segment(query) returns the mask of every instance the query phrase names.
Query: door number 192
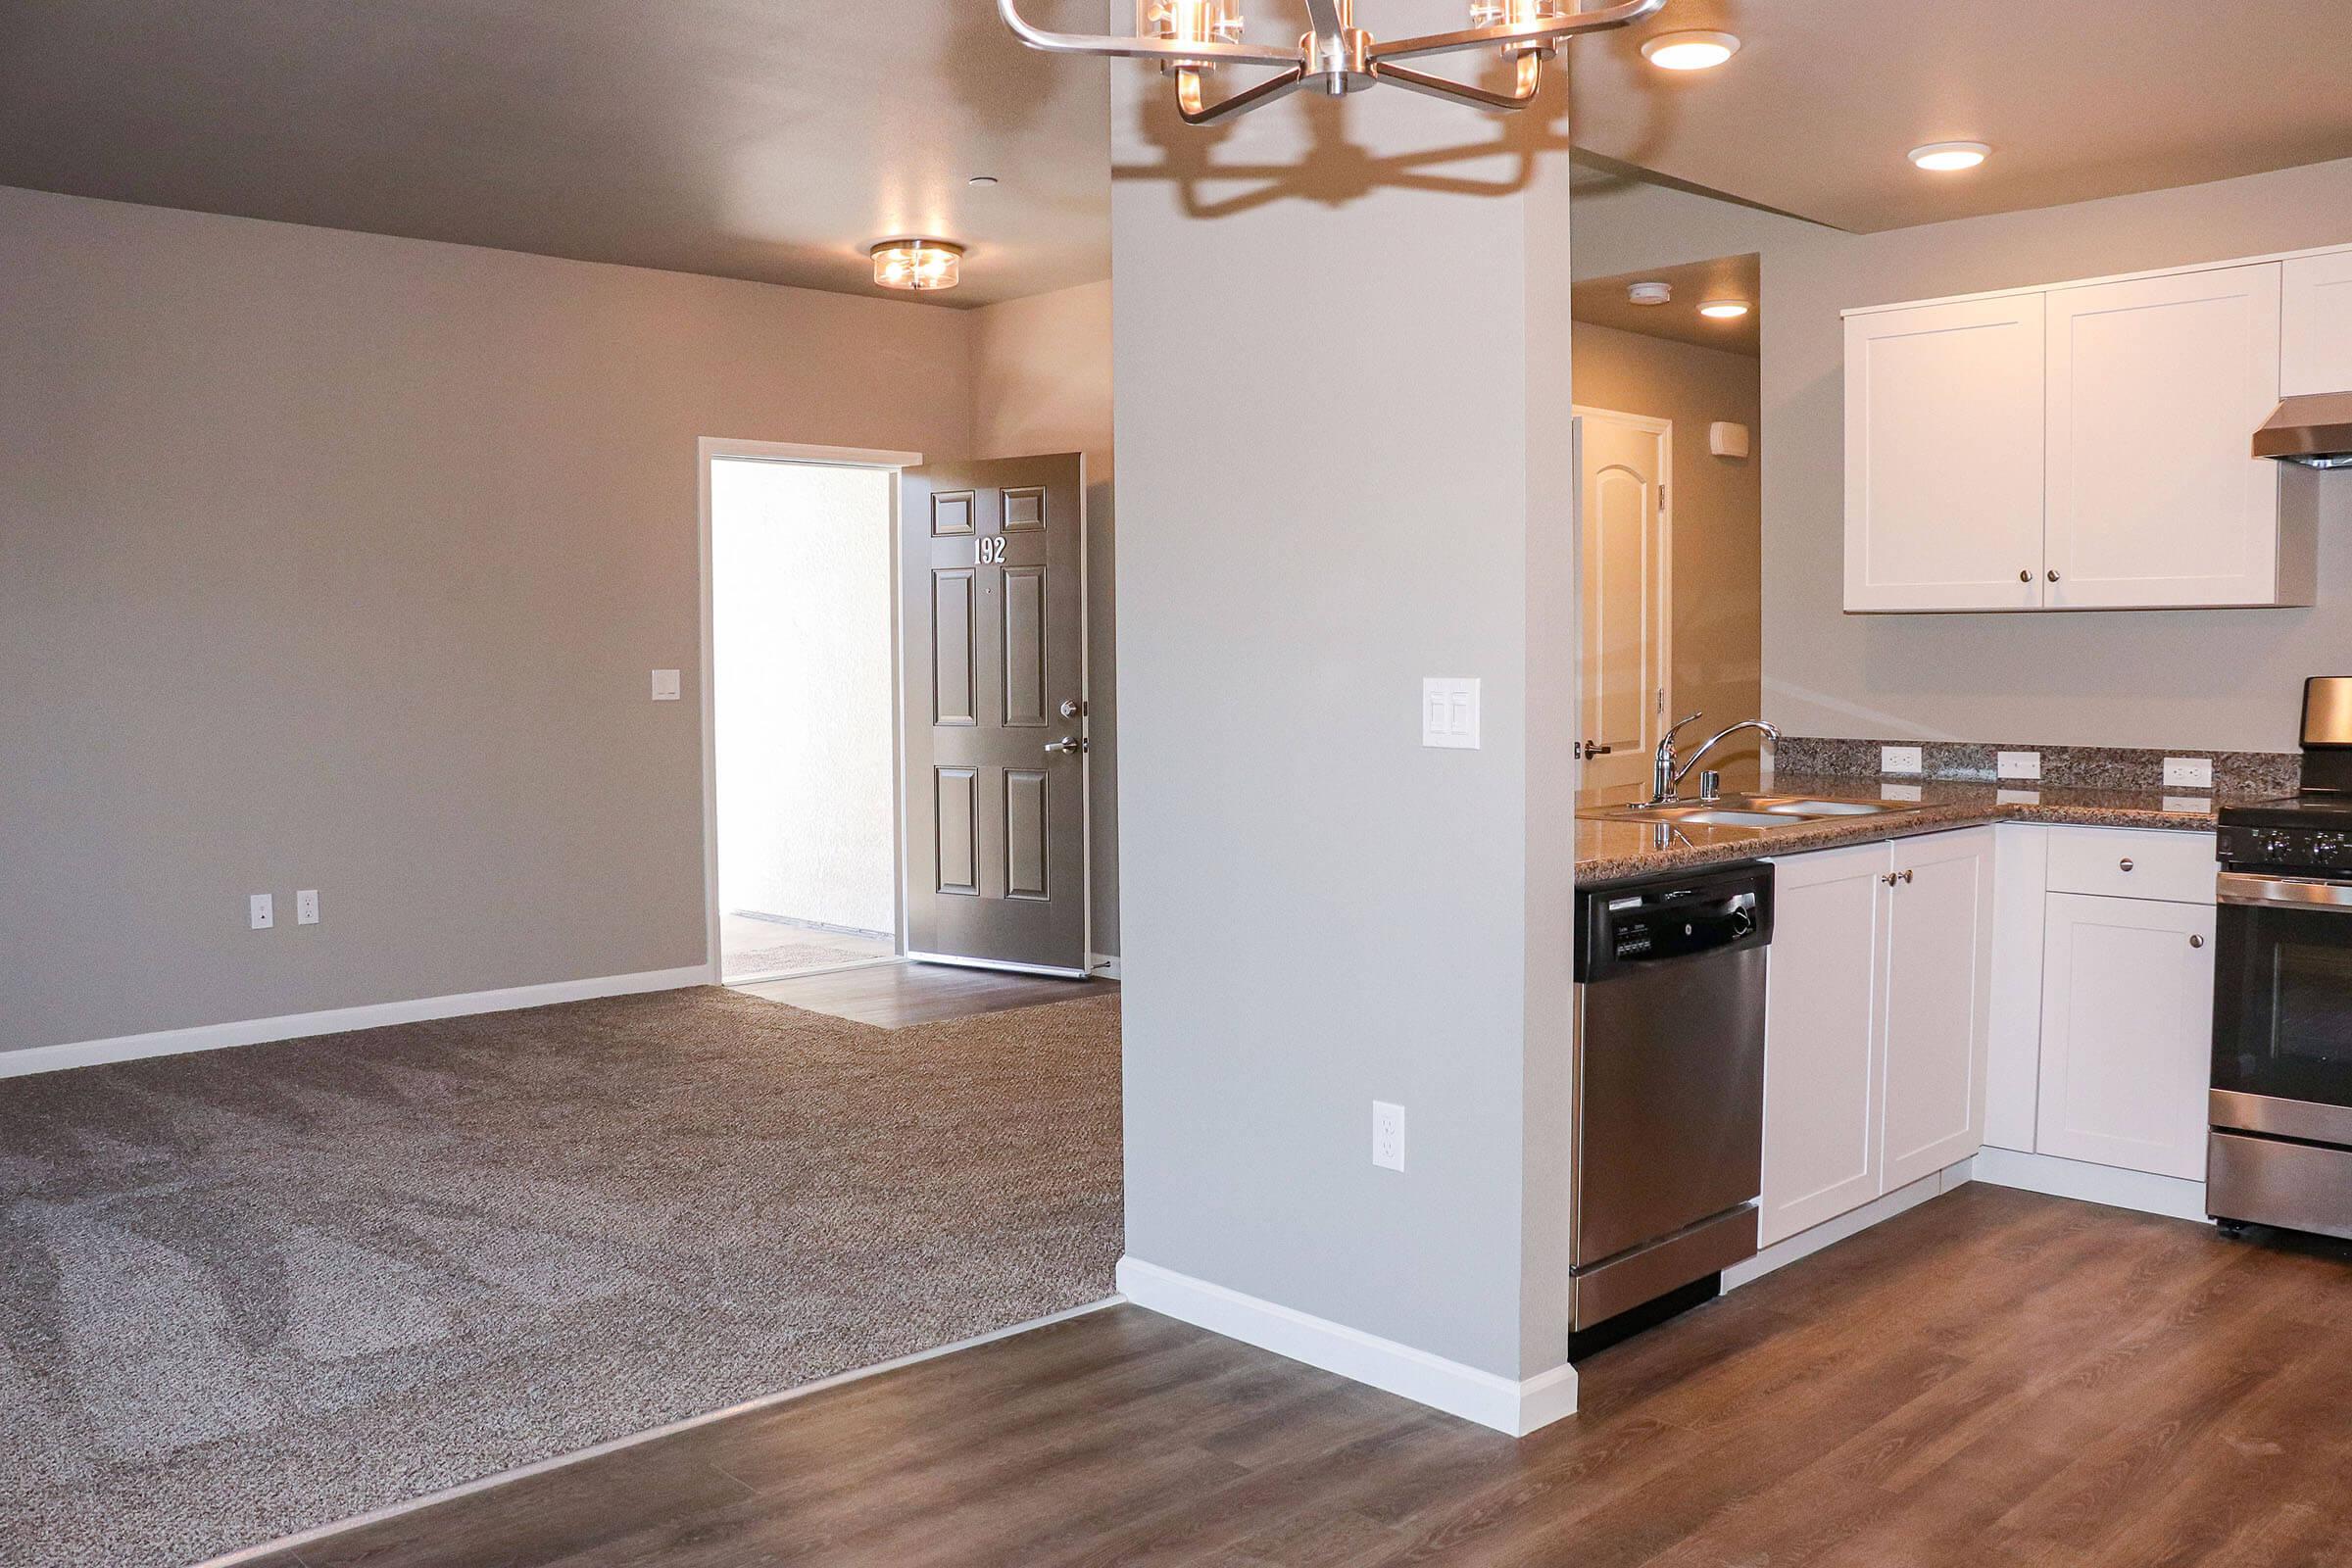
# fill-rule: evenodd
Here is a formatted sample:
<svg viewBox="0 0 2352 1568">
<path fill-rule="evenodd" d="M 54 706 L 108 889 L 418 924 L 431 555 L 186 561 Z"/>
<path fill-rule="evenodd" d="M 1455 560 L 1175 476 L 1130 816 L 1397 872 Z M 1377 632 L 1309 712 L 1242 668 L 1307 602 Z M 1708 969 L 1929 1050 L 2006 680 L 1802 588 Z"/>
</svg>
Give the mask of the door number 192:
<svg viewBox="0 0 2352 1568">
<path fill-rule="evenodd" d="M 979 539 L 976 545 L 976 564 L 1002 564 L 1005 555 L 1005 539 L 1000 535 Z"/>
</svg>

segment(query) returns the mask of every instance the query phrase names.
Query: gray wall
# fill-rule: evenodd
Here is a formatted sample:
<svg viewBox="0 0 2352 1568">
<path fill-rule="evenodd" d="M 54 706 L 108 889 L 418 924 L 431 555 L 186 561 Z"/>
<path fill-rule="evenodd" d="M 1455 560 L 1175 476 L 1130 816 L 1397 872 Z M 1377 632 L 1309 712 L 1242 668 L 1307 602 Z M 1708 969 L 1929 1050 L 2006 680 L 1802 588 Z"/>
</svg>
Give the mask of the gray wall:
<svg viewBox="0 0 2352 1568">
<path fill-rule="evenodd" d="M 1749 250 L 1761 251 L 1764 671 L 1766 713 L 1796 733 L 2213 749 L 2293 750 L 2300 680 L 2352 663 L 2352 478 L 2326 479 L 2318 606 L 2300 610 L 1968 615 L 1848 616 L 1842 613 L 1842 345 L 1838 312 L 1845 308 L 2179 265 L 2352 240 L 2352 160 L 2184 188 L 1859 236 L 1644 185 L 1579 197 L 1576 274 L 1587 277 Z"/>
<path fill-rule="evenodd" d="M 966 312 L 0 189 L 0 1050 L 401 999 L 695 964 L 703 961 L 696 438 L 705 434 L 965 455 L 972 439 Z M 245 930 L 245 894 L 277 893 L 279 928 Z M 683 702 L 648 702 L 653 666 L 685 670 Z M 292 891 L 321 889 L 324 923 L 294 925 Z"/>
<path fill-rule="evenodd" d="M 1757 458 L 1720 459 L 1708 450 L 1708 425 L 1721 419 L 1745 423 L 1759 436 L 1759 362 L 1751 357 L 1578 321 L 1574 328 L 1574 371 L 1580 405 L 1672 420 L 1671 525 L 1672 697 L 1677 715 L 1702 710 L 1711 722 L 1699 734 L 1761 711 L 1761 483 Z M 1758 748 L 1743 734 L 1710 754 L 1708 762 L 1736 783 L 1754 781 Z"/>
<path fill-rule="evenodd" d="M 1138 70 L 1113 77 L 1113 217 L 1119 488 L 1127 1196 L 1129 1255 L 1510 1377 L 1557 1366 L 1565 1346 L 1566 1134 L 1574 598 L 1566 312 L 1554 279 L 1567 244 L 1562 103 L 1503 122 L 1393 91 L 1337 102 L 1305 95 L 1206 135 L 1174 123 L 1159 77 Z M 1421 748 L 1418 683 L 1430 674 L 1484 678 L 1484 750 Z M 1463 149 L 1475 155 L 1430 166 L 1494 195 L 1390 187 L 1363 159 Z M 1408 1171 L 1369 1164 L 1371 1102 L 1406 1106 Z"/>
<path fill-rule="evenodd" d="M 973 456 L 993 458 L 1076 450 L 1086 463 L 1090 777 L 1091 948 L 1097 954 L 1119 954 L 1117 833 L 1117 684 L 1114 605 L 1116 535 L 1112 404 L 1112 294 L 1108 280 L 988 307 L 972 314 Z"/>
</svg>

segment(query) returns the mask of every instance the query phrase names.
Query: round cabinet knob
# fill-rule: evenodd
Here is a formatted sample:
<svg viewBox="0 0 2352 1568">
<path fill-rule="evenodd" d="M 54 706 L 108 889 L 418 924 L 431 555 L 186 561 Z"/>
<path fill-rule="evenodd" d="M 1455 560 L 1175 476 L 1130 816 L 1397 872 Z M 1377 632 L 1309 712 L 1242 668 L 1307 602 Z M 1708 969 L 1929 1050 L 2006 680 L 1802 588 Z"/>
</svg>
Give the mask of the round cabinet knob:
<svg viewBox="0 0 2352 1568">
<path fill-rule="evenodd" d="M 2033 574 L 2030 570 L 2021 570 L 2019 575 L 2021 582 L 2031 583 Z"/>
<path fill-rule="evenodd" d="M 2060 573 L 2055 569 L 2049 569 L 2046 574 L 2048 582 L 2057 583 L 2060 579 Z"/>
<path fill-rule="evenodd" d="M 2192 949 L 2202 949 L 2205 944 L 2205 938 L 2201 934 L 2190 936 L 2189 942 Z"/>
<path fill-rule="evenodd" d="M 2134 870 L 2134 861 L 2127 858 L 2120 860 L 2119 865 L 2123 872 L 2129 873 Z"/>
</svg>

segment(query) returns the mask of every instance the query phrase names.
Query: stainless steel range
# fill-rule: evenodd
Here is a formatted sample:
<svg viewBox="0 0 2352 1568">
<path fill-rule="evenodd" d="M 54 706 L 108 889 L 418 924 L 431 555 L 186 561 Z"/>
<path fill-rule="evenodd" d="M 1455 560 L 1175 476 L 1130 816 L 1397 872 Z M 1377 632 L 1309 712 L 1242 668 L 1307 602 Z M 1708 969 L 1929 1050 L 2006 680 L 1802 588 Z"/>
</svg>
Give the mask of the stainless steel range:
<svg viewBox="0 0 2352 1568">
<path fill-rule="evenodd" d="M 2352 677 L 2321 677 L 2307 681 L 2302 724 L 2303 789 L 2293 797 L 2220 811 L 2215 1019 L 2207 1189 L 2207 1210 L 2228 1231 L 2255 1222 L 2352 1239 Z"/>
</svg>

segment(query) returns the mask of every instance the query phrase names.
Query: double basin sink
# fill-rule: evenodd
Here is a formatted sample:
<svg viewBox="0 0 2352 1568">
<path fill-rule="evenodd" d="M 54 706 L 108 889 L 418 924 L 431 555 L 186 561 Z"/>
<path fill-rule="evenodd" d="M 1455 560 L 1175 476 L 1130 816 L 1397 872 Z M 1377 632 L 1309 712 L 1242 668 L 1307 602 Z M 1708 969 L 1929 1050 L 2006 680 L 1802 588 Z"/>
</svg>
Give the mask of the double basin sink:
<svg viewBox="0 0 2352 1568">
<path fill-rule="evenodd" d="M 1657 806 L 1624 805 L 1589 808 L 1579 813 L 1589 818 L 1689 827 L 1782 828 L 1824 819 L 1873 816 L 1917 808 L 1912 803 L 1845 800 L 1789 795 L 1727 795 L 1708 802 L 1685 802 Z"/>
</svg>

